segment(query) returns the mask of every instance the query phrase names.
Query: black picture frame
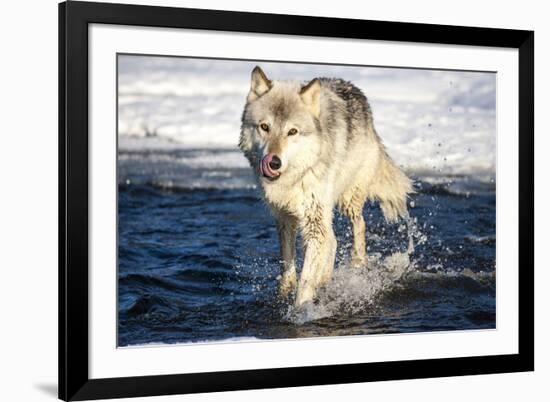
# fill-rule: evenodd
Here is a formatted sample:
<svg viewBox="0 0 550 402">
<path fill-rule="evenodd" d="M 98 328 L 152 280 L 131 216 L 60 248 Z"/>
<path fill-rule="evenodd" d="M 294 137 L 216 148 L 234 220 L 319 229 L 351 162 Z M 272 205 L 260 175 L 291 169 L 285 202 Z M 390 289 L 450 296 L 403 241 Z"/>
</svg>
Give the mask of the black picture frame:
<svg viewBox="0 0 550 402">
<path fill-rule="evenodd" d="M 512 372 L 534 371 L 534 32 L 516 30 L 312 17 L 133 5 L 111 4 L 70 1 L 59 5 L 59 398 L 66 400 L 83 400 L 282 387 Z M 519 326 L 517 354 L 320 366 L 100 379 L 89 379 L 88 320 L 88 211 L 88 25 L 92 23 L 258 33 L 263 33 L 410 42 L 514 48 L 519 51 L 519 234 Z"/>
</svg>

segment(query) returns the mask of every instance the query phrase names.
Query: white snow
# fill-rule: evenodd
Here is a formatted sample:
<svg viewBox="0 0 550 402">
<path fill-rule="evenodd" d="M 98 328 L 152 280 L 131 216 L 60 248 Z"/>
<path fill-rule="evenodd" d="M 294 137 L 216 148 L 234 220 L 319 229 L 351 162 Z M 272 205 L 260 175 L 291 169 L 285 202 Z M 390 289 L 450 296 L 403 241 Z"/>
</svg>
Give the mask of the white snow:
<svg viewBox="0 0 550 402">
<path fill-rule="evenodd" d="M 308 80 L 317 76 L 339 77 L 350 80 L 364 91 L 372 106 L 376 128 L 386 145 L 391 156 L 408 171 L 422 176 L 457 174 L 494 176 L 495 167 L 496 133 L 496 75 L 492 73 L 423 70 L 413 69 L 253 62 L 242 61 L 120 55 L 119 60 L 119 148 L 124 151 L 189 148 L 221 148 L 236 149 L 239 134 L 241 113 L 249 86 L 250 72 L 255 65 L 259 64 L 270 78 Z M 233 152 L 227 152 L 228 165 L 242 167 L 247 166 L 244 158 Z M 209 164 L 210 157 L 188 163 Z M 220 165 L 219 159 L 214 158 L 211 163 Z"/>
<path fill-rule="evenodd" d="M 254 342 L 270 340 L 268 339 L 261 339 L 256 337 L 250 336 L 243 336 L 241 337 L 231 337 L 218 340 L 204 340 L 184 342 L 171 343 L 155 342 L 151 342 L 138 344 L 134 344 L 123 346 L 117 347 L 120 349 L 140 348 L 155 347 L 165 347 L 184 346 L 188 345 L 211 344 L 240 343 L 246 342 L 247 343 Z"/>
</svg>

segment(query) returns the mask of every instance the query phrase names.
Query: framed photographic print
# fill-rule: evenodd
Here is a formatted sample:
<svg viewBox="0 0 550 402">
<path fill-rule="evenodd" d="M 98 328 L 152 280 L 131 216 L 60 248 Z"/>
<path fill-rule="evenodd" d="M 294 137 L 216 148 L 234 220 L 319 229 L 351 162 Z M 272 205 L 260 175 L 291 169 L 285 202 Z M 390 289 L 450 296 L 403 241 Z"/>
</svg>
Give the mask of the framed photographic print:
<svg viewBox="0 0 550 402">
<path fill-rule="evenodd" d="M 59 398 L 78 400 L 525 371 L 534 370 L 533 260 L 534 32 L 526 31 L 68 1 L 59 5 Z"/>
</svg>

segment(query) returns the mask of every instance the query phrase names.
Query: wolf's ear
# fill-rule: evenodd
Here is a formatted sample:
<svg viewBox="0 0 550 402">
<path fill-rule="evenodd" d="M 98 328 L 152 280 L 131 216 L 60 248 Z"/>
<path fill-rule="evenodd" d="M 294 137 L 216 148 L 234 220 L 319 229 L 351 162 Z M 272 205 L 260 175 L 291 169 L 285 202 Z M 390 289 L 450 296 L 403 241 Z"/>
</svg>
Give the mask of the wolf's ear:
<svg viewBox="0 0 550 402">
<path fill-rule="evenodd" d="M 313 115 L 318 119 L 320 115 L 320 104 L 321 84 L 319 79 L 315 78 L 306 85 L 302 87 L 299 93 L 302 100 Z"/>
<path fill-rule="evenodd" d="M 248 102 L 252 102 L 260 97 L 270 90 L 272 86 L 272 82 L 267 77 L 260 67 L 256 66 L 252 71 L 251 76 L 251 85 L 249 93 L 247 99 Z"/>
</svg>

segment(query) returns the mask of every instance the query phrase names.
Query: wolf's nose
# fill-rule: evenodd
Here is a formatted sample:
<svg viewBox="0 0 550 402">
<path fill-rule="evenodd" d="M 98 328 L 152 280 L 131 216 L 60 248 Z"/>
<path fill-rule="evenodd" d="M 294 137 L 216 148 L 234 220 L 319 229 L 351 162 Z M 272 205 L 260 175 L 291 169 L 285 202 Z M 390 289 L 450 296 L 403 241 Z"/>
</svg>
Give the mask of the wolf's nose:
<svg viewBox="0 0 550 402">
<path fill-rule="evenodd" d="M 279 157 L 275 155 L 274 154 L 270 162 L 269 163 L 269 167 L 273 170 L 275 171 L 279 169 L 280 168 L 282 163 Z"/>
</svg>

